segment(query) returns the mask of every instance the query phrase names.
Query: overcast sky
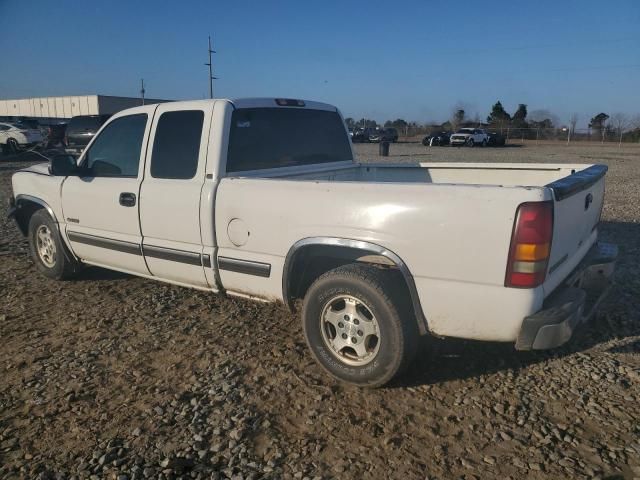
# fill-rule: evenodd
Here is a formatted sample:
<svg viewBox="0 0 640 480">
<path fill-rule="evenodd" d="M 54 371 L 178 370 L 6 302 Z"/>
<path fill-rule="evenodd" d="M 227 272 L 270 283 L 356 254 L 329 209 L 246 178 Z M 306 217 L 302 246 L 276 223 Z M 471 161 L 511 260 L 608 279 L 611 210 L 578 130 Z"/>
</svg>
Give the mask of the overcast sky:
<svg viewBox="0 0 640 480">
<path fill-rule="evenodd" d="M 321 100 L 338 105 L 346 116 L 382 120 L 400 117 L 421 122 L 446 120 L 457 103 L 484 119 L 498 98 L 511 114 L 520 102 L 528 104 L 530 110 L 549 109 L 564 123 L 572 112 L 579 113 L 582 126 L 597 112 L 640 114 L 640 1 L 469 1 L 443 2 L 411 1 L 210 1 L 48 1 L 0 0 L 0 98 L 9 98 L 96 93 L 138 97 L 140 77 L 145 79 L 148 97 L 175 99 L 204 98 L 208 93 L 206 62 L 207 35 L 213 34 L 215 51 L 215 96 L 231 98 L 251 96 L 281 96 Z"/>
</svg>

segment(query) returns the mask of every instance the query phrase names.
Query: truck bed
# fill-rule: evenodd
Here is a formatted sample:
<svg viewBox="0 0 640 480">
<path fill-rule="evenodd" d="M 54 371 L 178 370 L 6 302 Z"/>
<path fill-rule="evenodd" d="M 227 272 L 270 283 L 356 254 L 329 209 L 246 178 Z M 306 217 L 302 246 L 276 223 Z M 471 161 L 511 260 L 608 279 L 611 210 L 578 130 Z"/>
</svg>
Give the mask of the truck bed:
<svg viewBox="0 0 640 480">
<path fill-rule="evenodd" d="M 281 168 L 273 172 L 262 172 L 257 176 L 306 180 L 327 181 L 400 183 L 463 184 L 474 185 L 509 186 L 543 187 L 590 167 L 588 164 L 536 164 L 516 163 L 512 164 L 498 163 L 483 164 L 473 163 L 426 163 L 404 164 L 354 164 L 350 162 L 343 166 L 330 165 L 325 166 L 317 165 L 293 169 Z"/>
</svg>

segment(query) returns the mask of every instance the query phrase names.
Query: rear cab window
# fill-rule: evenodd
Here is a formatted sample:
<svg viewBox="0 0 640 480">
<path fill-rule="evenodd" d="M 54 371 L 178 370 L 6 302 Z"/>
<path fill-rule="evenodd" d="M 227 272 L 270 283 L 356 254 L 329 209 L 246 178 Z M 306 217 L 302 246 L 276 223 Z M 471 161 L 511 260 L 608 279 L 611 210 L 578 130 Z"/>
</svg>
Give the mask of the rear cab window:
<svg viewBox="0 0 640 480">
<path fill-rule="evenodd" d="M 185 110 L 183 111 L 171 111 L 162 113 L 158 122 L 156 129 L 151 160 L 151 174 L 153 178 L 176 179 L 190 179 L 194 177 L 197 171 L 204 118 L 204 112 L 200 110 Z"/>
<path fill-rule="evenodd" d="M 354 160 L 345 126 L 339 114 L 335 111 L 287 108 L 266 108 L 242 108 L 234 110 L 232 115 L 226 172 L 238 172 L 283 167 L 288 167 Z"/>
</svg>

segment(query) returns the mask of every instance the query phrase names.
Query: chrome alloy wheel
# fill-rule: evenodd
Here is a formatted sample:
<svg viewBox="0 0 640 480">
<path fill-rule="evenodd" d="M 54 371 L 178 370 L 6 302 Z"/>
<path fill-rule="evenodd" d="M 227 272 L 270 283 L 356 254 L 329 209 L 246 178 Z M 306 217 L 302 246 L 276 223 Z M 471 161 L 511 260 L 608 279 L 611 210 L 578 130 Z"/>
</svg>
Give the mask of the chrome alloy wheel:
<svg viewBox="0 0 640 480">
<path fill-rule="evenodd" d="M 322 337 L 326 345 L 335 357 L 346 364 L 354 366 L 364 366 L 374 359 L 378 351 L 380 343 L 380 332 L 378 323 L 370 308 L 362 301 L 352 296 L 346 295 L 338 295 L 327 302 L 320 317 Z"/>
<path fill-rule="evenodd" d="M 46 267 L 53 268 L 56 263 L 56 245 L 51 231 L 47 225 L 40 225 L 36 232 L 36 247 L 39 258 Z"/>
</svg>

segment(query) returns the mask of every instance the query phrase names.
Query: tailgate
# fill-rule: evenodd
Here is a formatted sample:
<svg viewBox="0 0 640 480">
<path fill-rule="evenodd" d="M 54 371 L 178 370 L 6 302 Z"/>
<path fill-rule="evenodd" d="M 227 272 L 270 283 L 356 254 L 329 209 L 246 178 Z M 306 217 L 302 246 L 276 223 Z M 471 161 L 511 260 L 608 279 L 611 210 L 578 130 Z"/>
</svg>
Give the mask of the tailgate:
<svg viewBox="0 0 640 480">
<path fill-rule="evenodd" d="M 550 294 L 557 286 L 563 282 L 566 278 L 579 263 L 597 238 L 597 228 L 604 200 L 605 186 L 604 178 L 608 167 L 604 165 L 593 165 L 583 170 L 575 172 L 568 176 L 547 185 L 553 192 L 554 200 L 554 218 L 553 237 L 549 262 L 548 274 L 544 285 L 545 295 Z"/>
</svg>

